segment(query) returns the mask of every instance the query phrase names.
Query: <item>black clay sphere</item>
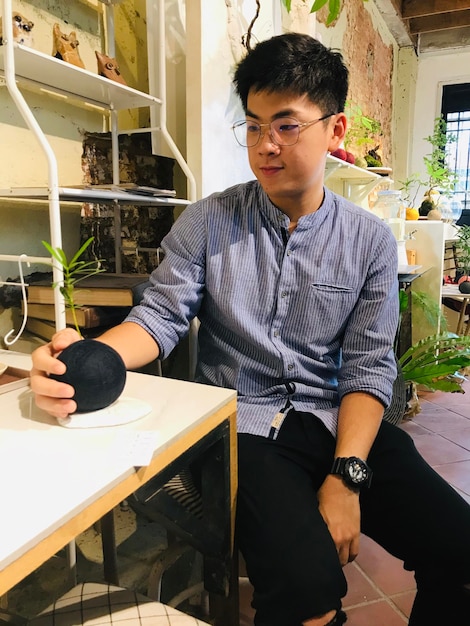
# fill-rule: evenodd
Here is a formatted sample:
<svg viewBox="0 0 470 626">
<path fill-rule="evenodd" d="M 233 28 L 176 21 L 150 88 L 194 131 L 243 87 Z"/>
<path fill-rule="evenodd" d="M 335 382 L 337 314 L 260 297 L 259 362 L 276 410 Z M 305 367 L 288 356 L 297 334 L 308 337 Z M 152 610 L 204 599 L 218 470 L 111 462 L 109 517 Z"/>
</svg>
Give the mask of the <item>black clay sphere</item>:
<svg viewBox="0 0 470 626">
<path fill-rule="evenodd" d="M 470 277 L 466 277 L 466 279 L 464 280 L 459 281 L 459 285 L 458 286 L 460 292 L 464 294 L 470 294 Z"/>
<path fill-rule="evenodd" d="M 66 364 L 68 370 L 62 375 L 50 375 L 57 380 L 72 385 L 75 390 L 74 400 L 77 404 L 77 412 L 89 412 L 104 408 L 113 403 L 122 393 L 126 380 L 126 370 L 123 360 L 115 350 L 105 344 L 95 340 L 85 339 L 72 344 L 62 351 L 58 358 Z"/>
</svg>

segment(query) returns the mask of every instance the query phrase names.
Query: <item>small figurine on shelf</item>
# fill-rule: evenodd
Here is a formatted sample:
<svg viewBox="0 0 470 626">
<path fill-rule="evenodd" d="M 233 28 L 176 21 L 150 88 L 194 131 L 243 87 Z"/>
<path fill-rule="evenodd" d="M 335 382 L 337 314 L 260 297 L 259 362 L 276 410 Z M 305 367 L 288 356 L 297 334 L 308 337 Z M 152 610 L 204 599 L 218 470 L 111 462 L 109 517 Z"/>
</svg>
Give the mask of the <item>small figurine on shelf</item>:
<svg viewBox="0 0 470 626">
<path fill-rule="evenodd" d="M 127 85 L 121 74 L 120 69 L 117 62 L 115 58 L 112 58 L 98 51 L 94 51 L 97 59 L 98 74 L 109 79 L 124 85 Z"/>
<path fill-rule="evenodd" d="M 31 32 L 34 26 L 33 22 L 29 20 L 18 12 L 14 12 L 12 16 L 13 36 L 13 40 L 18 43 L 28 47 L 33 47 L 33 38 Z M 0 15 L 0 45 L 3 45 L 3 37 L 2 18 Z"/>
<path fill-rule="evenodd" d="M 58 23 L 55 23 L 53 27 L 53 47 L 52 56 L 79 67 L 85 69 L 85 66 L 80 56 L 78 49 L 79 42 L 77 40 L 75 31 L 73 31 L 68 35 L 62 32 Z"/>
</svg>

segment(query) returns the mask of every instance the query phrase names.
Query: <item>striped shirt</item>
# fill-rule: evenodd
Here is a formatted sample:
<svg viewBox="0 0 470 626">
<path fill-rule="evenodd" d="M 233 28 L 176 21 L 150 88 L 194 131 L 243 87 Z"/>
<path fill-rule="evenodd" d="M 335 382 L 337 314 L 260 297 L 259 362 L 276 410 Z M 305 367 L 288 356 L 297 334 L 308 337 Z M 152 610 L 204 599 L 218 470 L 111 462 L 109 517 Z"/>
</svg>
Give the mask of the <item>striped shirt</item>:
<svg viewBox="0 0 470 626">
<path fill-rule="evenodd" d="M 198 364 L 196 378 L 197 382 L 235 389 L 238 393 L 238 431 L 265 436 L 272 436 L 274 418 L 289 401 L 297 410 L 312 412 L 322 420 L 332 433 L 336 433 L 338 405 L 345 394 L 356 391 L 369 392 L 387 406 L 390 400 L 396 371 L 392 346 L 398 319 L 397 246 L 390 228 L 374 215 L 326 189 L 323 203 L 318 210 L 300 218 L 294 231 L 288 235 L 289 218 L 272 204 L 257 181 L 251 181 L 212 195 L 189 206 L 178 219 L 162 243 L 165 253 L 164 260 L 151 275 L 152 286 L 145 291 L 142 302 L 132 310 L 127 320 L 141 324 L 156 341 L 164 359 L 188 331 L 189 323 L 196 315 L 200 320 Z"/>
</svg>

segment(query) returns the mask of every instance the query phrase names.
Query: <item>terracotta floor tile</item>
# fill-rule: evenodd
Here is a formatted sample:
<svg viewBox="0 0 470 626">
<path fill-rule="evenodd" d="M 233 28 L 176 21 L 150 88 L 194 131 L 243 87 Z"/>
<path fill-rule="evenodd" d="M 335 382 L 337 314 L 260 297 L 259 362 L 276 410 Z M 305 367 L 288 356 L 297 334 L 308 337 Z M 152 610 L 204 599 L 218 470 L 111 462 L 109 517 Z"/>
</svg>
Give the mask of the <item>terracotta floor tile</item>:
<svg viewBox="0 0 470 626">
<path fill-rule="evenodd" d="M 418 424 L 414 419 L 401 423 L 400 427 L 411 436 L 413 437 L 416 435 L 425 434 L 429 434 L 431 431 L 419 424 Z"/>
<path fill-rule="evenodd" d="M 381 595 L 370 583 L 362 571 L 356 563 L 351 563 L 344 567 L 344 571 L 348 584 L 348 592 L 343 601 L 343 606 L 346 607 L 369 601 L 379 599 Z"/>
<path fill-rule="evenodd" d="M 408 591 L 404 593 L 390 596 L 389 598 L 398 608 L 401 612 L 405 614 L 407 618 L 409 618 L 416 594 L 415 590 L 411 591 Z"/>
<path fill-rule="evenodd" d="M 450 410 L 460 415 L 465 417 L 470 420 L 470 401 L 469 399 L 470 391 L 466 398 L 464 403 L 458 405 L 452 406 Z"/>
<path fill-rule="evenodd" d="M 470 504 L 470 494 L 468 494 L 464 492 L 457 488 L 455 488 L 456 490 L 467 503 Z"/>
<path fill-rule="evenodd" d="M 403 626 L 407 624 L 408 620 L 384 600 L 373 603 L 370 603 L 364 606 L 350 609 L 347 611 L 348 619 L 345 626 Z"/>
<path fill-rule="evenodd" d="M 418 435 L 413 437 L 416 446 L 418 450 L 428 462 L 432 466 L 461 461 L 470 460 L 470 451 L 436 434 L 430 434 L 428 435 Z"/>
<path fill-rule="evenodd" d="M 413 573 L 403 569 L 402 561 L 392 556 L 371 539 L 365 536 L 361 536 L 360 551 L 356 563 L 382 592 L 387 595 L 394 594 L 415 589 L 415 581 Z"/>
<path fill-rule="evenodd" d="M 470 427 L 466 428 L 454 429 L 441 433 L 441 436 L 455 443 L 468 450 L 470 450 Z"/>
<path fill-rule="evenodd" d="M 447 481 L 458 489 L 469 495 L 470 493 L 470 460 L 454 463 L 450 463 L 435 467 L 436 471 Z"/>
<path fill-rule="evenodd" d="M 424 411 L 413 418 L 414 423 L 423 427 L 436 433 L 453 429 L 459 429 L 469 427 L 469 422 L 467 418 L 452 411 L 439 409 L 441 410 Z"/>
</svg>

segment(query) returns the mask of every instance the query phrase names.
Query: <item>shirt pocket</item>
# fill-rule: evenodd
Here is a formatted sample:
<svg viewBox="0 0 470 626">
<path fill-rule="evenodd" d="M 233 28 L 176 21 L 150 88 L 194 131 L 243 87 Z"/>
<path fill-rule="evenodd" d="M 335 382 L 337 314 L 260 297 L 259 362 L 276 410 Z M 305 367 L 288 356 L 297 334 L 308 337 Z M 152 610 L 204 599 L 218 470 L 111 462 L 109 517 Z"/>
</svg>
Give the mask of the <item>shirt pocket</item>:
<svg viewBox="0 0 470 626">
<path fill-rule="evenodd" d="M 349 285 L 337 283 L 316 281 L 311 283 L 311 288 L 313 289 L 313 293 L 318 292 L 326 297 L 331 294 L 332 295 L 337 295 L 337 296 L 342 294 L 347 295 L 347 294 L 356 293 L 355 287 Z"/>
<path fill-rule="evenodd" d="M 316 314 L 312 318 L 317 320 L 312 325 L 313 335 L 319 338 L 323 335 L 326 342 L 333 341 L 344 328 L 351 313 L 357 303 L 358 291 L 355 286 L 337 282 L 316 281 L 310 283 L 309 296 L 309 300 L 310 310 Z M 318 320 L 322 320 L 322 324 L 318 324 Z"/>
</svg>

